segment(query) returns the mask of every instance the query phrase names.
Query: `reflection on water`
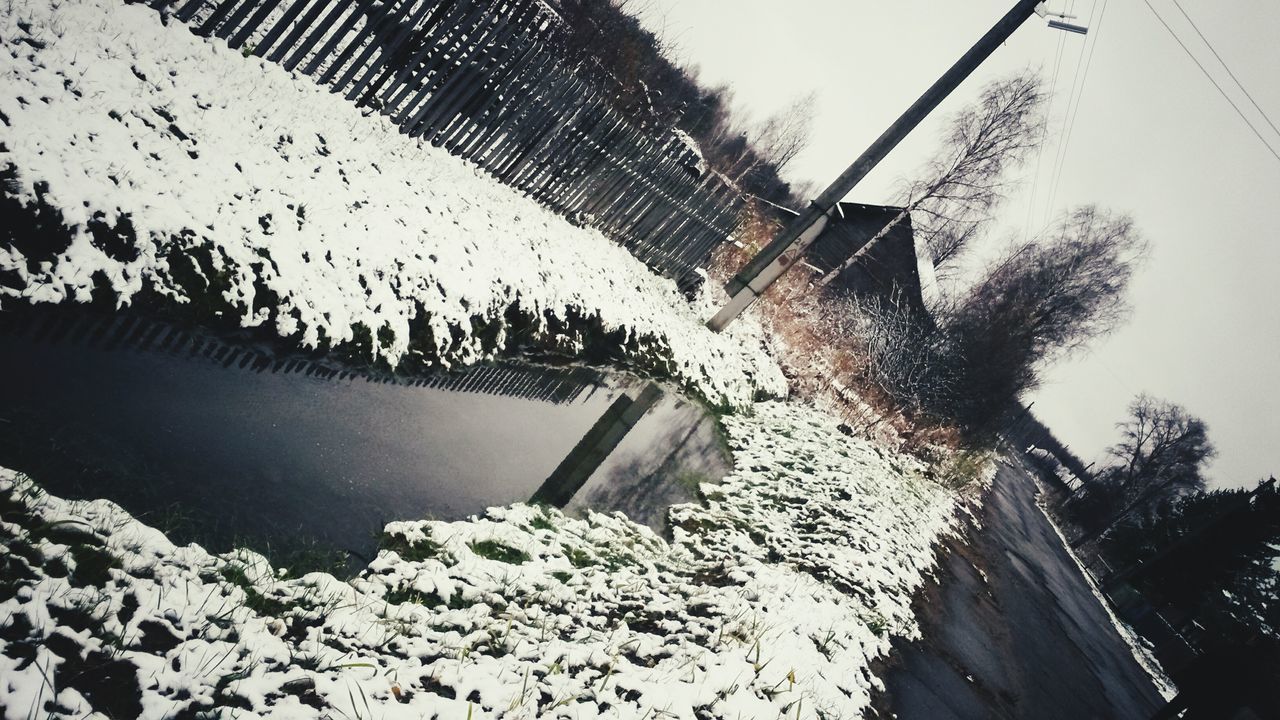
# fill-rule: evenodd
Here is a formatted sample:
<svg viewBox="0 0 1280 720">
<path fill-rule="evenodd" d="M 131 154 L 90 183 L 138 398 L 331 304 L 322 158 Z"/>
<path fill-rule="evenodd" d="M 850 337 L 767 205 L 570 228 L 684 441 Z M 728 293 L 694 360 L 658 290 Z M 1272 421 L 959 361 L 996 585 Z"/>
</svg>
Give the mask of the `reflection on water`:
<svg viewBox="0 0 1280 720">
<path fill-rule="evenodd" d="M 507 363 L 458 373 L 411 379 L 356 372 L 332 363 L 277 355 L 266 348 L 135 317 L 45 310 L 0 313 L 0 465 L 28 471 L 55 493 L 84 497 L 108 497 L 180 536 L 226 547 L 236 542 L 286 547 L 315 541 L 369 556 L 382 523 L 393 519 L 466 517 L 488 507 L 537 498 L 572 510 L 620 510 L 661 530 L 666 506 L 693 498 L 696 480 L 718 478 L 727 468 L 713 425 L 700 408 L 637 378 L 580 368 L 555 368 Z"/>
<path fill-rule="evenodd" d="M 662 391 L 650 383 L 644 387 L 638 398 L 633 399 L 627 394 L 622 395 L 602 414 L 534 494 L 531 500 L 564 508 L 636 425 L 662 397 Z"/>
</svg>

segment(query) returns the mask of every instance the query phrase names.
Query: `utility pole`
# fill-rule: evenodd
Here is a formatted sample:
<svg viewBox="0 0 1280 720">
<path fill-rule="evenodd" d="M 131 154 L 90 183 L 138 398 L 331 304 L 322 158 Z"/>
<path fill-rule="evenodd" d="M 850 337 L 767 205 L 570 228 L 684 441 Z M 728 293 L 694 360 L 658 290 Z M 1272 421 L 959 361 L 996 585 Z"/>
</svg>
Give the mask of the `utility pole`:
<svg viewBox="0 0 1280 720">
<path fill-rule="evenodd" d="M 1029 18 L 1039 10 L 1042 0 L 1019 0 L 1013 8 L 1001 19 L 879 137 L 838 177 L 738 273 L 724 286 L 731 299 L 706 325 L 715 332 L 721 331 L 753 303 L 775 281 L 784 274 L 824 229 L 835 206 L 908 134 Z"/>
</svg>

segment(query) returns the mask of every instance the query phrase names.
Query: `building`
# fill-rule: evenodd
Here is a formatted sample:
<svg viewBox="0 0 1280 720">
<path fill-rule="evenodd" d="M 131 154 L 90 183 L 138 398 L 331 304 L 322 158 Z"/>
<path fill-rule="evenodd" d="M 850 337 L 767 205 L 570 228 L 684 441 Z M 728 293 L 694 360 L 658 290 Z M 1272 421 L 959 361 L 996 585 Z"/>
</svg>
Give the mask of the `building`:
<svg viewBox="0 0 1280 720">
<path fill-rule="evenodd" d="M 897 303 L 905 302 L 910 307 L 924 312 L 933 298 L 936 287 L 933 262 L 928 250 L 915 238 L 909 214 L 891 228 L 864 256 L 841 271 L 828 286 L 830 290 L 864 297 L 875 296 Z M 809 271 L 818 280 L 835 271 L 902 213 L 903 208 L 842 202 L 836 205 L 828 225 L 805 253 L 796 272 Z M 773 205 L 778 221 L 785 224 L 797 215 L 794 211 Z"/>
<path fill-rule="evenodd" d="M 926 249 L 917 245 L 909 214 L 892 227 L 867 253 L 852 264 L 842 269 L 828 287 L 835 290 L 861 296 L 879 296 L 924 311 L 926 304 L 926 286 L 931 290 L 934 280 L 932 260 Z M 903 208 L 843 202 L 837 204 L 829 224 L 807 251 L 805 261 L 824 277 L 836 270 L 903 212 Z"/>
</svg>

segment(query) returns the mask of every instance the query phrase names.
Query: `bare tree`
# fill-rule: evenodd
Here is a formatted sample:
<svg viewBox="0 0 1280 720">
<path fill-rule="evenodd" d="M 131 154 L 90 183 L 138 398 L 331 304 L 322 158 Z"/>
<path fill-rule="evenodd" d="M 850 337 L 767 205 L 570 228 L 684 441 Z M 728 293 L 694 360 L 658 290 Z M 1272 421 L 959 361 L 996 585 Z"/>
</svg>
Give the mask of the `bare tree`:
<svg viewBox="0 0 1280 720">
<path fill-rule="evenodd" d="M 837 302 L 837 307 L 850 317 L 833 332 L 863 359 L 862 386 L 909 414 L 959 429 L 975 440 L 997 428 L 1011 402 L 1037 385 L 1041 368 L 1056 357 L 1073 351 L 1113 329 L 1126 315 L 1125 289 L 1146 248 L 1129 219 L 1087 206 L 1064 216 L 1052 232 L 1020 246 L 1012 247 L 1002 261 L 992 265 L 967 295 L 926 314 L 892 298 Z"/>
<path fill-rule="evenodd" d="M 1004 405 L 1038 384 L 1038 371 L 1046 362 L 1077 349 L 1114 329 L 1127 315 L 1126 288 L 1146 249 L 1130 218 L 1086 206 L 1067 214 L 1047 236 L 1012 249 L 1004 260 L 990 267 L 981 281 L 943 318 L 954 362 L 961 363 L 966 381 L 962 407 L 955 408 L 955 414 L 972 422 L 995 417 Z"/>
<path fill-rule="evenodd" d="M 1109 449 L 1109 454 L 1115 461 L 1112 467 L 1115 476 L 1130 496 L 1137 496 L 1155 484 L 1165 489 L 1173 489 L 1178 493 L 1203 489 L 1202 465 L 1216 453 L 1207 436 L 1207 427 L 1203 421 L 1189 414 L 1182 406 L 1141 393 L 1129 404 L 1129 418 L 1118 424 L 1122 437 L 1121 441 Z"/>
<path fill-rule="evenodd" d="M 1138 234 L 1130 217 L 1087 205 L 1066 214 L 1049 233 L 1017 248 L 988 270 L 984 278 L 974 286 L 958 311 L 959 319 L 985 318 L 985 323 L 1024 340 L 1037 358 L 1047 358 L 1058 352 L 1069 352 L 1112 330 L 1127 317 L 1128 307 L 1125 291 L 1137 265 L 1146 255 L 1146 244 Z"/>
<path fill-rule="evenodd" d="M 785 108 L 772 115 L 759 125 L 753 134 L 755 138 L 754 144 L 764 161 L 773 165 L 779 173 L 802 151 L 808 146 L 811 136 L 813 118 L 816 112 L 817 94 L 812 92 L 804 96 L 798 98 Z"/>
<path fill-rule="evenodd" d="M 817 100 L 816 93 L 811 93 L 796 100 L 755 126 L 743 131 L 736 126 L 726 126 L 714 140 L 729 151 L 721 163 L 726 175 L 736 184 L 741 184 L 744 179 L 766 167 L 775 177 L 809 144 L 812 122 Z"/>
<path fill-rule="evenodd" d="M 987 85 L 976 102 L 962 110 L 951 120 L 939 150 L 920 172 L 919 179 L 906 183 L 896 201 L 903 209 L 854 254 L 822 278 L 820 285 L 828 285 L 843 271 L 857 262 L 899 223 L 911 217 L 914 234 L 924 240 L 937 266 L 949 265 L 979 235 L 989 221 L 991 212 L 1003 199 L 1008 183 L 1007 172 L 1020 164 L 1042 139 L 1044 91 L 1038 75 L 1028 71 Z"/>
<path fill-rule="evenodd" d="M 1103 496 L 1107 517 L 1092 531 L 1077 539 L 1073 544 L 1077 546 L 1103 535 L 1123 519 L 1141 511 L 1150 509 L 1162 500 L 1203 490 L 1205 482 L 1203 474 L 1205 464 L 1217 454 L 1208 437 L 1206 424 L 1177 404 L 1140 394 L 1129 405 L 1127 418 L 1117 425 L 1121 433 L 1121 440 L 1107 451 L 1113 462 L 1099 474 L 1095 492 Z"/>
<path fill-rule="evenodd" d="M 932 413 L 956 395 L 963 381 L 956 363 L 951 362 L 946 336 L 909 304 L 894 296 L 871 295 L 836 301 L 850 307 L 839 313 L 848 319 L 838 335 L 852 342 L 864 364 L 862 373 L 875 392 L 891 399 L 896 407 L 914 416 Z"/>
</svg>

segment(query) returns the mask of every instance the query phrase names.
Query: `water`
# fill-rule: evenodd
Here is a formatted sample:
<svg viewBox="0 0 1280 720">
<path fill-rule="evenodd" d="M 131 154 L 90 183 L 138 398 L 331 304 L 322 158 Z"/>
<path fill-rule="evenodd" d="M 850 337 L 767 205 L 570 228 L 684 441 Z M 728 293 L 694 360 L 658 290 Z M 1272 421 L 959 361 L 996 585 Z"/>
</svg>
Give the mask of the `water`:
<svg viewBox="0 0 1280 720">
<path fill-rule="evenodd" d="M 48 310 L 0 314 L 0 465 L 28 472 L 53 492 L 76 497 L 107 497 L 184 541 L 196 539 L 224 550 L 235 544 L 288 549 L 315 544 L 370 556 L 383 523 L 398 519 L 460 519 L 492 506 L 530 500 L 535 494 L 572 512 L 620 510 L 662 532 L 667 506 L 695 498 L 697 481 L 718 479 L 729 467 L 712 422 L 699 406 L 639 378 L 585 369 L 507 364 L 412 381 L 349 373 L 335 365 L 279 356 L 264 347 L 135 318 Z"/>
</svg>

